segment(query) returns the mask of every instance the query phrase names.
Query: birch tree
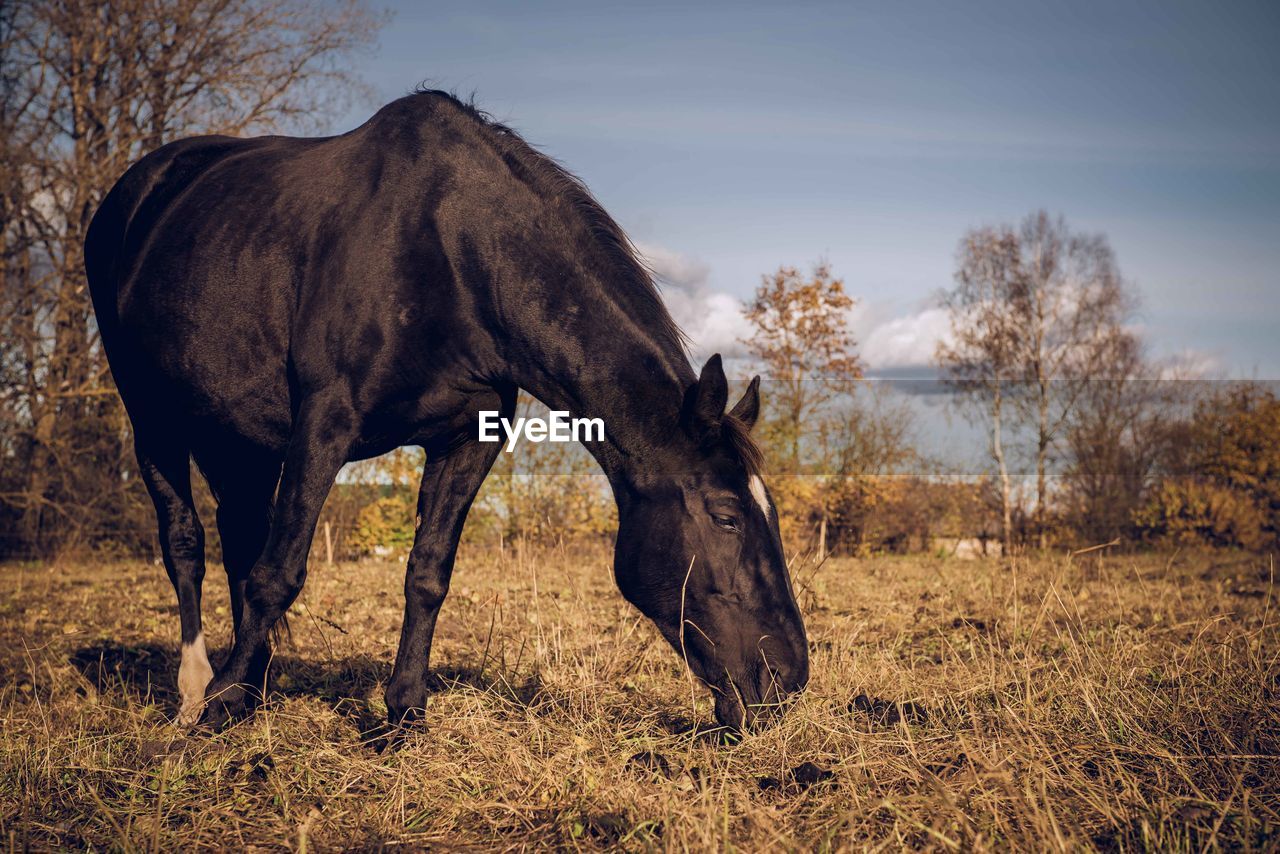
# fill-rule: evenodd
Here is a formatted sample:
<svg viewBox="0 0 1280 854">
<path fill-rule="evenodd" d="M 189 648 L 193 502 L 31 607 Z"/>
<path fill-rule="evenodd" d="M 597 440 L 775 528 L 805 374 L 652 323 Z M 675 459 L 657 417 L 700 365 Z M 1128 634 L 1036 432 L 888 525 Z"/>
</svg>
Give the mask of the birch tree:
<svg viewBox="0 0 1280 854">
<path fill-rule="evenodd" d="M 952 341 L 939 346 L 936 360 L 963 401 L 987 415 L 992 452 L 1000 481 L 1005 545 L 1009 548 L 1012 538 L 1011 490 L 1006 435 L 1028 437 L 1028 454 L 1035 469 L 1035 500 L 1032 521 L 1038 547 L 1046 546 L 1049 467 L 1088 383 L 1121 376 L 1127 367 L 1115 363 L 1133 307 L 1106 236 L 1072 233 L 1063 220 L 1039 211 L 1025 218 L 1018 229 L 1008 225 L 973 230 L 962 239 L 954 289 L 943 296 L 942 304 L 950 310 Z"/>
<path fill-rule="evenodd" d="M 1019 254 L 1018 259 L 1019 300 L 1014 304 L 1021 315 L 1017 351 L 1024 383 L 1015 399 L 1023 420 L 1033 427 L 1036 491 L 1033 524 L 1038 547 L 1045 548 L 1049 466 L 1083 394 L 1091 383 L 1126 378 L 1127 365 L 1118 360 L 1133 302 L 1126 291 L 1106 236 L 1072 233 L 1062 218 L 1052 218 L 1042 210 L 1025 218 L 1018 233 Z"/>
<path fill-rule="evenodd" d="M 991 457 L 996 467 L 1000 499 L 1002 545 L 1007 556 L 1013 543 L 1011 479 L 1005 449 L 1005 421 L 1010 394 L 1018 376 L 1019 313 L 1017 307 L 1020 284 L 1017 277 L 1018 241 L 1007 229 L 984 228 L 970 231 L 961 241 L 954 289 L 942 295 L 940 302 L 949 311 L 951 338 L 940 344 L 935 357 L 947 381 L 957 394 L 957 399 L 973 416 L 986 419 Z"/>
</svg>

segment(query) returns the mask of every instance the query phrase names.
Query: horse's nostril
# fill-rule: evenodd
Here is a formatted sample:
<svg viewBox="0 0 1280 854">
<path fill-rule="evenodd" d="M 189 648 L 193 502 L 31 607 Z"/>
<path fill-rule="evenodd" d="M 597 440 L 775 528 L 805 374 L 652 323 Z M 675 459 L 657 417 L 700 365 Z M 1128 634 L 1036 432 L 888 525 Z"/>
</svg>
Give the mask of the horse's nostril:
<svg viewBox="0 0 1280 854">
<path fill-rule="evenodd" d="M 786 685 L 782 674 L 777 668 L 765 667 L 761 675 L 760 697 L 767 702 L 776 702 L 786 691 Z"/>
<path fill-rule="evenodd" d="M 802 658 L 798 663 L 784 668 L 769 668 L 768 678 L 777 693 L 784 696 L 803 690 L 806 686 L 809 678 L 809 669 L 807 660 Z"/>
<path fill-rule="evenodd" d="M 789 690 L 794 691 L 801 691 L 806 687 L 810 676 L 807 654 L 801 658 L 799 665 L 795 669 L 789 684 Z"/>
<path fill-rule="evenodd" d="M 760 696 L 766 703 L 775 704 L 785 699 L 799 689 L 804 684 L 796 685 L 795 669 L 767 667 L 762 674 L 762 683 L 760 687 Z"/>
</svg>

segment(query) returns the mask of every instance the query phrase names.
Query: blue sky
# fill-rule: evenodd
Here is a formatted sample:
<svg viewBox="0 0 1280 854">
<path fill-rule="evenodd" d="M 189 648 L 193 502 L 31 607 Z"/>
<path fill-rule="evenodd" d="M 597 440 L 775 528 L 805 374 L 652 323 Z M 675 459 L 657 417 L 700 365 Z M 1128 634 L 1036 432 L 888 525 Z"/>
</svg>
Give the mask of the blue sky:
<svg viewBox="0 0 1280 854">
<path fill-rule="evenodd" d="M 772 268 L 827 257 L 861 303 L 854 321 L 872 368 L 903 369 L 928 359 L 941 319 L 927 308 L 932 294 L 951 283 L 955 246 L 966 227 L 1015 220 L 1039 206 L 1064 215 L 1076 229 L 1106 232 L 1142 302 L 1140 320 L 1155 355 L 1189 354 L 1226 374 L 1280 379 L 1280 6 L 1265 3 L 942 3 L 828 4 L 398 3 L 375 51 L 359 58 L 356 70 L 374 92 L 331 127 L 344 131 L 421 81 L 466 94 L 580 175 L 669 278 L 668 300 L 701 349 L 731 349 L 737 329 L 732 307 Z"/>
</svg>

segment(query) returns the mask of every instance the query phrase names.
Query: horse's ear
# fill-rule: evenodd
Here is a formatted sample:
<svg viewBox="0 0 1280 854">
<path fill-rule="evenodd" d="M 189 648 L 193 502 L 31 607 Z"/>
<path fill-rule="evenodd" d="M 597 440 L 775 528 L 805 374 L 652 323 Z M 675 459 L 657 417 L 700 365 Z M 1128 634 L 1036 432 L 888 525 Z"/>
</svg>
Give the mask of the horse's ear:
<svg viewBox="0 0 1280 854">
<path fill-rule="evenodd" d="M 684 416 L 685 426 L 694 440 L 702 444 L 718 438 L 727 402 L 728 390 L 727 381 L 719 353 L 709 358 L 703 367 L 698 380 L 686 393 Z"/>
<path fill-rule="evenodd" d="M 759 395 L 760 377 L 757 375 L 752 379 L 743 395 L 730 413 L 745 425 L 749 431 L 753 428 L 758 418 L 760 410 L 760 399 Z"/>
</svg>

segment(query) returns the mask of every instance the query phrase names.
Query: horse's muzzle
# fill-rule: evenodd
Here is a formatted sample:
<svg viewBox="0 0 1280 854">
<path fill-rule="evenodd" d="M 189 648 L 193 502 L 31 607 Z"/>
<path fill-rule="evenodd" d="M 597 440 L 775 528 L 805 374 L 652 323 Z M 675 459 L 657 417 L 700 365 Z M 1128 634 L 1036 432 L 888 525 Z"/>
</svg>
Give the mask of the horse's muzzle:
<svg viewBox="0 0 1280 854">
<path fill-rule="evenodd" d="M 727 679 L 713 688 L 716 720 L 722 726 L 736 731 L 761 729 L 776 723 L 806 685 L 809 678 L 808 655 L 801 655 L 793 665 L 781 668 L 764 666 L 757 668 L 753 679 L 737 681 Z"/>
</svg>

